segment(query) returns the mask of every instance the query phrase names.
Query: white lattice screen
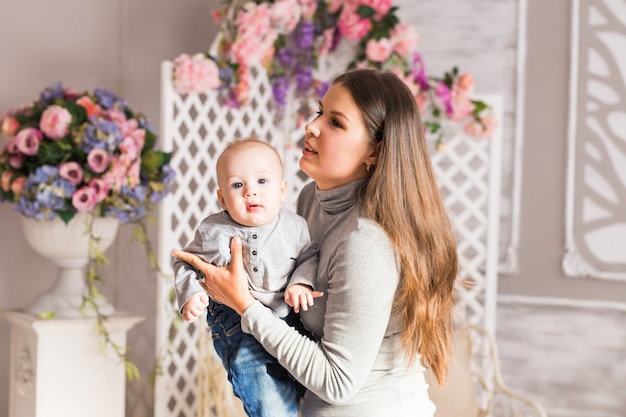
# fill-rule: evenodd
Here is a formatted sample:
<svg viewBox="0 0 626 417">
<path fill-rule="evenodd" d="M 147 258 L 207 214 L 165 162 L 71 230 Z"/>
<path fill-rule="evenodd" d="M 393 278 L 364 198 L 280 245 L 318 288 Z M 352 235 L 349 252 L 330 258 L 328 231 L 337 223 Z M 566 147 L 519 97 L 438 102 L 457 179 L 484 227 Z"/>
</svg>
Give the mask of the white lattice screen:
<svg viewBox="0 0 626 417">
<path fill-rule="evenodd" d="M 286 207 L 293 209 L 298 192 L 309 179 L 298 169 L 299 149 L 299 135 L 293 138 L 292 120 L 284 119 L 275 125 L 272 109 L 271 87 L 263 73 L 251 78 L 250 105 L 235 110 L 219 104 L 217 95 L 180 95 L 174 91 L 171 79 L 171 62 L 164 62 L 162 66 L 161 102 L 162 108 L 162 126 L 161 133 L 164 149 L 173 151 L 172 165 L 177 172 L 176 190 L 161 204 L 159 230 L 159 262 L 163 265 L 171 265 L 170 250 L 185 246 L 192 238 L 196 227 L 203 218 L 219 209 L 216 197 L 215 160 L 227 143 L 236 138 L 253 134 L 271 143 L 282 155 L 285 167 L 285 175 L 290 185 Z M 499 156 L 500 132 L 489 141 L 470 138 L 460 132 L 452 131 L 447 135 L 445 152 L 433 152 L 433 161 L 442 191 L 459 233 L 459 246 L 464 274 L 470 276 L 476 284 L 474 289 L 462 291 L 462 299 L 467 308 L 467 320 L 494 333 L 495 318 L 498 252 Z M 207 351 L 206 324 L 200 319 L 192 324 L 181 324 L 175 319 L 176 307 L 169 301 L 174 282 L 160 282 L 157 328 L 157 352 L 171 351 L 164 356 L 163 373 L 157 380 L 155 395 L 155 416 L 193 417 L 197 415 L 227 417 L 213 405 L 210 410 L 198 410 L 200 364 L 213 352 Z M 501 120 L 502 105 L 500 97 L 481 97 L 493 106 L 497 120 Z"/>
</svg>

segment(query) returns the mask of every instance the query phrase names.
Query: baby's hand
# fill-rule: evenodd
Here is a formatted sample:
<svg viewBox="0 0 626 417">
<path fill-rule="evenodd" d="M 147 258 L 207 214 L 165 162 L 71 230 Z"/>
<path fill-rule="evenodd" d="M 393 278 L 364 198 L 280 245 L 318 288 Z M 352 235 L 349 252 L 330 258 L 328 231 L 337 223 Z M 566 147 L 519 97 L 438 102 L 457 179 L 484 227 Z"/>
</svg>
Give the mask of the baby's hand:
<svg viewBox="0 0 626 417">
<path fill-rule="evenodd" d="M 204 292 L 198 292 L 193 294 L 184 305 L 182 311 L 182 317 L 185 322 L 191 322 L 197 319 L 201 315 L 208 305 L 208 295 Z"/>
<path fill-rule="evenodd" d="M 299 313 L 301 307 L 302 311 L 307 311 L 309 306 L 314 306 L 314 299 L 323 296 L 323 292 L 313 291 L 309 286 L 302 284 L 294 284 L 285 289 L 284 301 L 293 308 L 295 313 Z"/>
</svg>

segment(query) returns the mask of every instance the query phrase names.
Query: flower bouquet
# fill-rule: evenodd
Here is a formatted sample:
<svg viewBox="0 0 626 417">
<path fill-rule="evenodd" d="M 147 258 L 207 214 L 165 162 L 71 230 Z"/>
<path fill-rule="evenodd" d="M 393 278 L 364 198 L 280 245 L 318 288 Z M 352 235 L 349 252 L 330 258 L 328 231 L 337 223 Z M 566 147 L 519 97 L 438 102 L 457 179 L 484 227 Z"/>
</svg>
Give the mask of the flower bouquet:
<svg viewBox="0 0 626 417">
<path fill-rule="evenodd" d="M 102 280 L 98 269 L 106 262 L 104 251 L 114 238 L 118 224 L 132 222 L 136 227 L 134 236 L 146 249 L 151 265 L 159 270 L 143 220 L 153 206 L 161 201 L 174 184 L 174 172 L 170 166 L 171 154 L 156 149 L 157 136 L 145 116 L 132 110 L 127 102 L 110 91 L 98 88 L 93 91 L 73 91 L 57 83 L 44 89 L 37 100 L 28 105 L 6 111 L 0 118 L 0 131 L 8 139 L 0 155 L 0 202 L 9 202 L 21 216 L 24 233 L 34 250 L 52 260 L 60 267 L 56 284 L 51 290 L 42 294 L 25 311 L 43 318 L 62 317 L 96 317 L 98 331 L 124 362 L 129 379 L 139 377 L 138 369 L 128 357 L 128 352 L 112 340 L 105 324 L 106 315 L 113 313 L 113 307 L 107 304 L 95 283 Z M 64 238 L 52 237 L 61 232 Z M 86 276 L 82 270 L 89 264 Z"/>
<path fill-rule="evenodd" d="M 44 89 L 38 99 L 29 105 L 7 111 L 0 120 L 1 133 L 9 139 L 0 155 L 0 202 L 11 202 L 17 212 L 29 218 L 50 220 L 57 216 L 67 223 L 79 212 L 95 212 L 97 216 L 117 218 L 121 223 L 132 222 L 141 218 L 169 192 L 175 174 L 169 164 L 171 154 L 155 149 L 157 136 L 145 117 L 131 109 L 127 102 L 109 91 L 97 88 L 92 92 L 79 92 L 64 88 L 58 83 Z"/>
<path fill-rule="evenodd" d="M 414 26 L 399 21 L 396 7 L 388 0 L 225 0 L 220 8 L 213 11 L 213 17 L 220 26 L 219 42 L 214 51 L 190 55 L 183 53 L 174 60 L 173 84 L 178 93 L 206 93 L 213 90 L 218 91 L 225 104 L 233 106 L 247 105 L 250 71 L 253 65 L 261 63 L 266 69 L 272 88 L 276 115 L 281 118 L 291 91 L 298 106 L 296 125 L 300 126 L 310 117 L 318 101 L 326 92 L 332 75 L 318 71 L 322 60 L 334 54 L 345 61 L 345 70 L 352 68 L 371 67 L 394 72 L 409 86 L 420 108 L 426 132 L 439 144 L 442 139 L 442 121 L 449 120 L 462 124 L 470 135 L 488 138 L 496 125 L 486 103 L 472 98 L 474 82 L 471 73 L 461 73 L 456 67 L 439 77 L 428 76 L 421 54 L 417 51 L 420 36 Z"/>
</svg>

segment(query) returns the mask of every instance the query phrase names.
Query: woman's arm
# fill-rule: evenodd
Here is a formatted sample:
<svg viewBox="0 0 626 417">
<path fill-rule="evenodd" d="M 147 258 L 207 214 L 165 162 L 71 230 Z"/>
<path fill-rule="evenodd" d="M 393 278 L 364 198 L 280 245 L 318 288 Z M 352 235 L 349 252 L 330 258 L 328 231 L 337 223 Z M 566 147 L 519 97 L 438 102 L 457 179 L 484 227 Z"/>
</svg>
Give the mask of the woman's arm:
<svg viewBox="0 0 626 417">
<path fill-rule="evenodd" d="M 185 260 L 203 272 L 206 277 L 203 285 L 212 298 L 231 307 L 242 316 L 242 330 L 251 334 L 302 384 L 327 403 L 342 403 L 352 398 L 362 387 L 370 374 L 377 366 L 377 359 L 384 357 L 384 366 L 389 366 L 389 359 L 398 354 L 396 346 L 383 341 L 389 325 L 394 297 L 398 281 L 398 273 L 391 245 L 383 231 L 371 223 L 350 236 L 335 256 L 335 260 L 329 269 L 330 276 L 325 303 L 325 310 L 320 314 L 324 322 L 323 335 L 320 341 L 311 340 L 274 315 L 272 311 L 254 299 L 248 290 L 241 258 L 241 245 L 236 237 L 231 241 L 232 261 L 227 268 L 218 268 L 184 252 L 176 251 L 172 254 Z"/>
<path fill-rule="evenodd" d="M 247 277 L 243 265 L 241 239 L 236 236 L 231 239 L 231 263 L 225 267 L 217 267 L 205 261 L 201 258 L 194 254 L 183 251 L 173 251 L 172 255 L 190 264 L 204 274 L 205 278 L 201 285 L 215 301 L 219 302 L 228 306 L 241 315 L 255 300 L 249 291 Z"/>
</svg>

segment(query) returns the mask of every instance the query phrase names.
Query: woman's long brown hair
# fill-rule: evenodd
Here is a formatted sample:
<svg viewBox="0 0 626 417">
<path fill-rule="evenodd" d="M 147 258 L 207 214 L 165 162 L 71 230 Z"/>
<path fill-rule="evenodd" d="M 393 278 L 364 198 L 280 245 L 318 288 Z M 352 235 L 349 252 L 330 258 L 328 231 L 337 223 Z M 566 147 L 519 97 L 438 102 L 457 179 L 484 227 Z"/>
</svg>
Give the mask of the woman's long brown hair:
<svg viewBox="0 0 626 417">
<path fill-rule="evenodd" d="M 343 84 L 350 92 L 362 115 L 372 143 L 380 143 L 377 165 L 372 167 L 370 176 L 361 190 L 361 202 L 365 215 L 379 223 L 388 235 L 396 249 L 401 271 L 399 295 L 394 304 L 395 308 L 404 318 L 403 346 L 411 361 L 419 353 L 425 366 L 430 367 L 439 385 L 443 385 L 447 377 L 449 353 L 451 349 L 452 315 L 454 308 L 454 288 L 458 272 L 456 237 L 436 182 L 416 101 L 407 86 L 396 75 L 376 70 L 367 69 L 351 71 L 341 75 L 334 82 Z"/>
</svg>

